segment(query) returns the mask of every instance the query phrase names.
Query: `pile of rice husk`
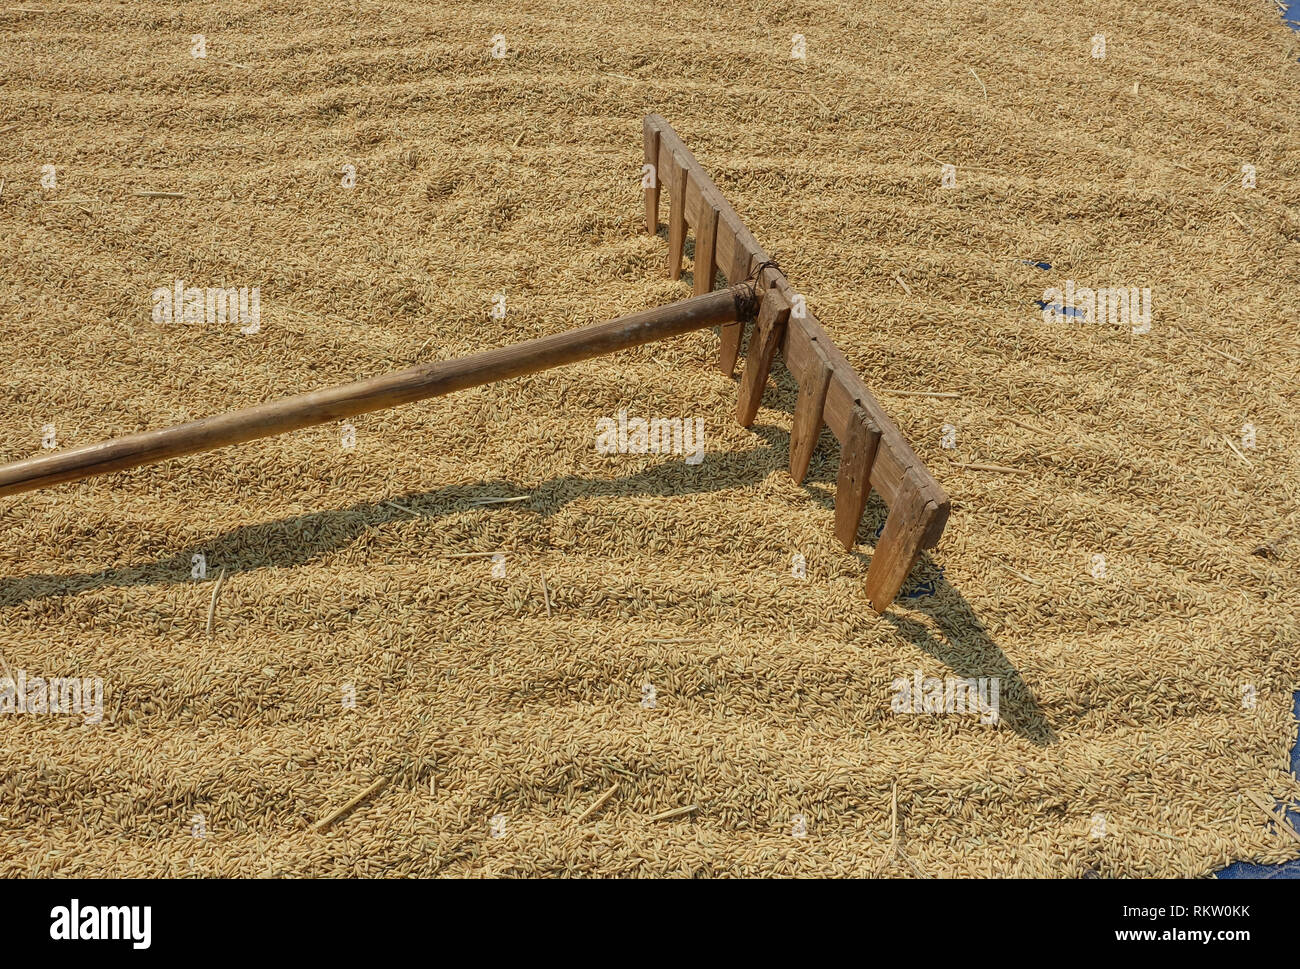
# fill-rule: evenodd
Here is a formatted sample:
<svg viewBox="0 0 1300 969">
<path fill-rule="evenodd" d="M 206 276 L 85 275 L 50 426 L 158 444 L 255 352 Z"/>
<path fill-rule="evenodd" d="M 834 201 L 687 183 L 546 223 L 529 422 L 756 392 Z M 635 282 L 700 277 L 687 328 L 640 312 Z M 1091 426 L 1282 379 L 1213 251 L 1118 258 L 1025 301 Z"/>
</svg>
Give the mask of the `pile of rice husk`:
<svg viewBox="0 0 1300 969">
<path fill-rule="evenodd" d="M 222 2 L 171 7 L 34 0 L 0 14 L 0 307 L 4 322 L 0 461 L 39 455 L 48 423 L 63 449 L 596 322 L 689 296 L 691 279 L 667 280 L 665 238 L 643 228 L 641 117 L 658 111 L 674 125 L 954 499 L 950 525 L 883 619 L 869 611 L 863 583 L 885 507 L 873 496 L 853 555 L 831 536 L 838 446 L 825 435 L 802 487 L 786 471 L 795 382 L 778 365 L 753 429 L 735 424 L 736 382 L 717 372 L 714 330 L 353 420 L 355 448 L 332 425 L 0 500 L 0 654 L 14 675 L 103 677 L 104 723 L 42 713 L 0 715 L 0 875 L 568 875 L 1197 876 L 1241 858 L 1277 863 L 1298 850 L 1261 807 L 1300 799 L 1288 766 L 1300 625 L 1297 440 L 1300 44 L 1268 2 L 913 3 L 892 12 L 851 3 L 590 3 Z M 260 287 L 261 328 L 153 322 L 151 292 L 180 280 L 193 287 Z M 597 453 L 595 423 L 626 408 L 631 416 L 704 418 L 706 456 Z M 894 713 L 895 679 L 998 677 L 1001 719 Z M 1044 319 L 1035 301 L 1066 285 L 1151 288 L 1152 328 Z"/>
</svg>

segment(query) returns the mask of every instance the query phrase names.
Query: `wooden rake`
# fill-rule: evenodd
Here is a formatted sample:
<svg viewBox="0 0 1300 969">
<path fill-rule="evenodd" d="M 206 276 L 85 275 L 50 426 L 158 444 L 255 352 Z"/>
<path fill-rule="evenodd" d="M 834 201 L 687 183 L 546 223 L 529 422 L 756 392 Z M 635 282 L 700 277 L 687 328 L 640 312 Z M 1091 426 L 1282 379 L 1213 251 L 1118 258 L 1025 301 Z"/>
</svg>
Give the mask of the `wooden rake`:
<svg viewBox="0 0 1300 969">
<path fill-rule="evenodd" d="M 744 427 L 753 424 L 775 355 L 779 352 L 800 385 L 791 438 L 790 472 L 798 482 L 804 478 L 823 423 L 841 441 L 842 451 L 836 498 L 836 536 L 850 550 L 872 486 L 891 509 L 867 574 L 868 600 L 877 614 L 888 608 L 923 549 L 935 545 L 948 517 L 948 499 L 792 288 L 785 277 L 749 233 L 669 125 L 655 114 L 644 119 L 645 157 L 671 190 L 669 273 L 678 279 L 687 227 L 694 229 L 696 241 L 695 295 L 679 302 L 606 322 L 453 360 L 430 364 L 214 416 L 194 422 L 31 458 L 0 467 L 0 496 L 24 492 L 283 433 L 560 366 L 716 325 L 721 331 L 720 368 L 732 375 L 746 321 L 754 323 L 740 389 L 737 416 Z M 657 232 L 661 179 L 656 177 L 645 198 L 647 231 Z M 714 281 L 720 266 L 731 285 L 715 292 Z"/>
</svg>

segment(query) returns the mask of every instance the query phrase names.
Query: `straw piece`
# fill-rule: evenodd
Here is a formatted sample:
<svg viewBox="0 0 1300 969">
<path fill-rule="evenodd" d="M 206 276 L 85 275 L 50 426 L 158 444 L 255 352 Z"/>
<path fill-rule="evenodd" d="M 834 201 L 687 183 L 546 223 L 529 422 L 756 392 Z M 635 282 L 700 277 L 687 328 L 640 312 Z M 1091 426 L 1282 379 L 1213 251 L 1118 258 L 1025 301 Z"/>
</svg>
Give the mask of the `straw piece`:
<svg viewBox="0 0 1300 969">
<path fill-rule="evenodd" d="M 959 399 L 964 395 L 956 392 L 933 392 L 913 391 L 891 390 L 881 390 L 876 393 L 883 395 L 909 397 L 934 398 L 947 399 Z"/>
<path fill-rule="evenodd" d="M 995 559 L 995 564 L 999 565 L 1012 574 L 1026 582 L 1038 586 L 1043 586 L 1045 583 L 1013 568 L 1007 563 L 1003 561 Z"/>
<path fill-rule="evenodd" d="M 619 787 L 619 782 L 616 782 L 606 791 L 592 804 L 576 818 L 575 823 L 580 824 L 605 805 L 616 792 Z"/>
<path fill-rule="evenodd" d="M 1007 420 L 1011 423 L 1017 426 L 1035 433 L 1046 435 L 1048 432 L 1043 429 L 1027 423 L 1013 417 L 1008 417 Z"/>
<path fill-rule="evenodd" d="M 1239 358 L 1206 344 L 1205 349 L 1225 359 L 1238 364 L 1242 364 L 1245 362 Z"/>
<path fill-rule="evenodd" d="M 652 822 L 666 820 L 688 814 L 699 810 L 699 804 L 693 804 L 688 806 L 667 811 L 650 817 L 647 820 Z"/>
<path fill-rule="evenodd" d="M 1249 459 L 1233 442 L 1230 438 L 1225 435 L 1223 439 L 1228 446 L 1236 456 L 1249 466 L 1253 467 L 1253 463 Z"/>
<path fill-rule="evenodd" d="M 380 779 L 342 806 L 316 822 L 311 827 L 312 832 L 319 833 L 327 829 L 344 816 L 385 788 L 391 783 L 392 777 L 388 776 Z"/>
<path fill-rule="evenodd" d="M 1240 174 L 1235 173 L 1215 189 L 1216 194 L 1220 192 L 1228 186 L 1239 180 Z"/>
<path fill-rule="evenodd" d="M 1244 792 L 1247 798 L 1259 807 L 1275 824 L 1279 832 L 1286 835 L 1293 841 L 1300 842 L 1300 835 L 1290 823 L 1284 813 L 1280 815 L 1275 813 L 1276 809 L 1269 800 L 1257 792 L 1248 790 Z"/>
<path fill-rule="evenodd" d="M 212 593 L 207 614 L 206 631 L 207 638 L 211 638 L 213 634 L 213 624 L 217 600 L 226 578 L 226 570 L 223 566 Z"/>
<path fill-rule="evenodd" d="M 898 812 L 897 781 L 895 780 L 892 785 L 891 794 L 891 845 L 896 849 L 898 845 Z"/>
</svg>

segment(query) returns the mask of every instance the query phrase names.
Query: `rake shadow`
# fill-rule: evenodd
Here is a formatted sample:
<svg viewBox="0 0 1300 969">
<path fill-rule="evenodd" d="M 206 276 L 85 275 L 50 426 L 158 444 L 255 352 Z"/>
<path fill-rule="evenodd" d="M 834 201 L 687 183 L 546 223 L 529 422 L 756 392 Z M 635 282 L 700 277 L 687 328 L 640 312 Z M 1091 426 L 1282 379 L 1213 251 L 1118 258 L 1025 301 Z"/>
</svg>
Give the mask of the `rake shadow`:
<svg viewBox="0 0 1300 969">
<path fill-rule="evenodd" d="M 233 572 L 307 564 L 348 545 L 373 525 L 410 517 L 384 502 L 359 502 L 345 508 L 319 511 L 231 529 L 207 537 L 201 543 L 145 564 L 84 573 L 0 577 L 0 608 L 9 608 L 34 599 L 75 594 L 96 588 L 188 582 L 192 555 L 201 552 Z M 924 554 L 900 594 L 898 605 L 930 615 L 942 633 L 938 636 L 918 621 L 889 610 L 883 617 L 901 637 L 965 677 L 997 677 L 1001 679 L 1000 722 L 1040 746 L 1055 742 L 1055 735 L 1026 684 L 957 589 L 950 584 L 928 554 Z M 789 433 L 775 427 L 756 425 L 751 429 L 764 445 L 748 452 L 709 454 L 710 474 L 677 463 L 655 466 L 613 481 L 567 475 L 544 482 L 532 488 L 529 510 L 546 518 L 574 499 L 596 496 L 639 496 L 662 497 L 713 492 L 762 481 L 773 471 L 788 466 Z M 502 479 L 396 496 L 395 500 L 427 522 L 464 510 L 472 497 L 517 490 L 512 482 Z M 835 482 L 835 462 L 825 446 L 819 445 L 802 489 L 825 509 L 833 510 L 833 499 L 824 491 L 809 486 Z M 798 388 L 784 368 L 773 373 L 776 394 L 769 389 L 767 405 L 790 411 Z M 860 541 L 883 527 L 886 508 L 874 492 L 858 537 Z M 870 557 L 854 550 L 853 554 L 866 564 Z"/>
<path fill-rule="evenodd" d="M 965 598 L 946 578 L 929 553 L 923 552 L 892 608 L 882 616 L 904 640 L 932 656 L 963 678 L 997 677 L 1000 681 L 999 723 L 1041 747 L 1056 743 L 1057 735 L 1038 704 L 1028 684 L 992 638 Z M 764 406 L 792 413 L 799 388 L 788 370 L 773 368 L 772 380 L 777 391 L 765 394 Z M 837 463 L 825 461 L 826 453 L 819 442 L 804 490 L 824 507 L 833 510 L 833 501 L 823 492 L 806 487 L 816 481 L 834 482 Z M 860 544 L 869 536 L 879 537 L 888 510 L 879 495 L 873 491 L 859 528 L 858 540 Z M 771 443 L 779 439 L 785 445 L 777 449 L 788 456 L 788 434 L 776 428 L 754 428 Z M 899 606 L 929 616 L 938 628 L 938 634 L 918 620 L 899 614 Z M 856 550 L 851 553 L 869 567 L 870 557 Z M 823 427 L 822 442 L 828 434 Z"/>
</svg>

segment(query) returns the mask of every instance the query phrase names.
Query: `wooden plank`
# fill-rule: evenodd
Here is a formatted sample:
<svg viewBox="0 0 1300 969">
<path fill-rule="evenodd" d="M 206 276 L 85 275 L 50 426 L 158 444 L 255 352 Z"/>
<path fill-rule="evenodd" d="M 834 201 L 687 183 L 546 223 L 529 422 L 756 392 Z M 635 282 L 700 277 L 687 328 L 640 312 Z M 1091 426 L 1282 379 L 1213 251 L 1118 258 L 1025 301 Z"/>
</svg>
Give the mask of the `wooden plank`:
<svg viewBox="0 0 1300 969">
<path fill-rule="evenodd" d="M 669 224 L 668 257 L 668 267 L 670 280 L 679 280 L 681 275 L 687 225 L 685 210 L 687 186 L 689 182 L 689 175 L 684 168 L 673 167 L 673 181 L 670 188 L 671 195 Z"/>
<path fill-rule="evenodd" d="M 757 319 L 751 337 L 737 402 L 737 420 L 743 426 L 748 427 L 752 425 L 761 401 L 773 360 L 779 347 L 790 313 L 790 307 L 778 290 L 772 288 L 762 295 Z"/>
<path fill-rule="evenodd" d="M 751 252 L 760 248 L 754 238 L 750 235 L 716 187 L 696 162 L 692 168 L 693 156 L 670 128 L 668 137 L 662 136 L 663 128 L 655 127 L 656 134 L 660 136 L 658 152 L 660 183 L 673 190 L 678 172 L 696 175 L 688 179 L 685 191 L 684 219 L 688 229 L 697 227 L 707 210 L 713 209 L 720 212 L 717 252 L 717 264 L 725 272 L 730 268 L 744 268 L 735 279 L 728 277 L 728 285 L 741 281 L 749 275 L 748 253 L 741 253 L 745 261 L 743 267 L 732 267 L 732 261 L 736 256 L 736 232 L 740 232 L 742 248 Z M 721 214 L 729 210 L 733 217 L 724 223 Z M 647 124 L 649 119 L 657 116 L 647 116 Z"/>
<path fill-rule="evenodd" d="M 691 178 L 690 167 L 684 164 L 683 168 L 687 173 L 687 182 L 685 192 L 685 213 L 687 225 L 698 232 L 698 228 L 712 200 L 713 186 L 701 180 Z"/>
<path fill-rule="evenodd" d="M 751 266 L 751 252 L 742 239 L 738 237 L 733 222 L 720 217 L 718 235 L 718 261 L 726 276 L 729 286 L 742 283 L 749 278 Z M 720 328 L 719 370 L 730 378 L 734 373 L 744 329 L 744 322 L 736 323 Z M 719 211 L 723 212 L 726 202 L 720 200 Z"/>
<path fill-rule="evenodd" d="M 871 472 L 882 436 L 879 427 L 874 424 L 864 408 L 858 404 L 851 414 L 848 438 L 843 444 L 835 500 L 835 535 L 848 551 L 855 543 L 860 522 L 871 488 Z"/>
<path fill-rule="evenodd" d="M 716 260 L 719 270 L 725 275 L 727 284 L 732 285 L 745 281 L 749 274 L 749 255 L 742 245 L 738 245 L 734 229 L 721 216 L 721 212 L 726 203 L 719 199 L 714 207 L 719 213 L 716 250 Z"/>
<path fill-rule="evenodd" d="M 818 354 L 811 365 L 805 368 L 800 379 L 800 385 L 794 413 L 790 442 L 790 475 L 796 483 L 802 483 L 805 477 L 823 425 L 823 416 L 826 396 L 833 374 L 833 366 L 814 342 Z"/>
<path fill-rule="evenodd" d="M 673 190 L 677 183 L 677 179 L 682 171 L 685 161 L 668 143 L 672 140 L 666 136 L 662 128 L 656 127 L 655 129 L 659 136 L 658 147 L 658 170 L 661 184 Z"/>
<path fill-rule="evenodd" d="M 644 190 L 646 230 L 650 234 L 657 234 L 659 226 L 658 218 L 660 199 L 659 158 L 659 130 L 647 122 L 643 127 L 644 157 L 645 163 L 654 166 L 653 185 Z"/>
<path fill-rule="evenodd" d="M 947 514 L 932 501 L 920 503 L 916 500 L 900 500 L 890 511 L 870 564 L 866 581 L 867 597 L 872 609 L 878 614 L 883 613 L 894 600 L 908 575 L 914 567 L 923 549 L 937 539 L 936 526 L 940 532 Z M 921 479 L 914 470 L 905 475 L 904 490 L 909 496 L 920 497 Z"/>
<path fill-rule="evenodd" d="M 729 377 L 734 374 L 735 366 L 738 356 L 740 343 L 743 335 L 743 322 L 737 322 L 720 328 L 719 370 Z"/>
<path fill-rule="evenodd" d="M 167 429 L 151 431 L 29 459 L 0 467 L 0 496 L 22 492 L 256 439 L 544 370 L 737 319 L 739 297 L 748 293 L 732 287 L 606 322 L 487 351 L 463 358 L 433 363 L 219 415 Z"/>
<path fill-rule="evenodd" d="M 713 290 L 717 271 L 716 252 L 718 225 L 718 210 L 716 206 L 708 205 L 704 209 L 695 227 L 695 256 L 693 274 L 695 295 L 702 295 Z"/>
</svg>

